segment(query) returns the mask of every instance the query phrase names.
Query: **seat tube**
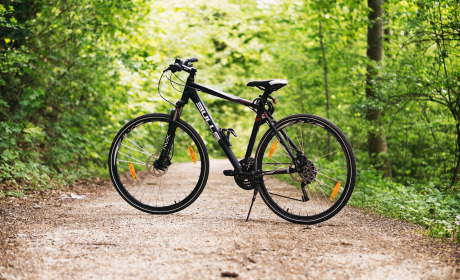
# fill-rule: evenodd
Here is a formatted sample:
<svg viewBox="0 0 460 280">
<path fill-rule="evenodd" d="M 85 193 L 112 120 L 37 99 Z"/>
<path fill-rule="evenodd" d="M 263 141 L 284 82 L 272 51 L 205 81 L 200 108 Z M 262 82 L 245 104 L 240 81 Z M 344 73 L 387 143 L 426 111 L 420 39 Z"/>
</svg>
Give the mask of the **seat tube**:
<svg viewBox="0 0 460 280">
<path fill-rule="evenodd" d="M 262 115 L 260 112 L 256 117 L 254 123 L 254 124 L 249 141 L 246 152 L 245 157 L 246 162 L 248 161 L 252 154 L 253 149 L 258 132 L 260 127 L 263 123 Z"/>
</svg>

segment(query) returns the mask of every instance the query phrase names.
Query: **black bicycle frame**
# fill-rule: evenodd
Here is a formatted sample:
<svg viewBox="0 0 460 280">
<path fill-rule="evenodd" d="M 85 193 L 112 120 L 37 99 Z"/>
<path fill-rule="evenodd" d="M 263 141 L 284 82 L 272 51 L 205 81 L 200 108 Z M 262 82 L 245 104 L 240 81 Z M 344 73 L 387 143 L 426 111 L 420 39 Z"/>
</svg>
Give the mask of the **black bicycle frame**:
<svg viewBox="0 0 460 280">
<path fill-rule="evenodd" d="M 227 100 L 243 105 L 252 109 L 256 112 L 256 116 L 244 159 L 247 163 L 251 156 L 254 146 L 257 134 L 261 125 L 266 121 L 270 127 L 274 129 L 280 142 L 285 148 L 294 162 L 296 157 L 292 153 L 285 140 L 285 138 L 298 154 L 300 151 L 284 131 L 278 132 L 275 128 L 274 122 L 277 122 L 266 109 L 265 104 L 271 92 L 266 91 L 260 96 L 261 102 L 255 103 L 245 99 L 220 91 L 210 88 L 194 82 L 194 73 L 192 73 L 187 80 L 181 99 L 176 104 L 176 108 L 171 113 L 171 121 L 161 154 L 159 158 L 163 166 L 169 165 L 169 160 L 168 156 L 170 152 L 174 138 L 177 125 L 177 120 L 179 120 L 184 106 L 188 103 L 189 99 L 193 102 L 211 131 L 214 137 L 219 144 L 231 163 L 236 173 L 244 174 L 242 166 L 231 149 L 228 143 L 224 138 L 225 136 L 212 117 L 206 106 L 198 94 L 197 90 Z M 284 169 L 267 171 L 267 174 L 286 174 L 296 172 L 291 168 L 289 169 Z"/>
</svg>

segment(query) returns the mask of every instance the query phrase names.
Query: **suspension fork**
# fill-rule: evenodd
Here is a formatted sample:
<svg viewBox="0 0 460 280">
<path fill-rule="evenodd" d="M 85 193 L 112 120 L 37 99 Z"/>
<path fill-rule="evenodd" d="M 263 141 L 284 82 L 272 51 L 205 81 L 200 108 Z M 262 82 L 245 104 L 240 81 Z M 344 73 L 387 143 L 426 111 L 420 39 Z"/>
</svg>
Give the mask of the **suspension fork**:
<svg viewBox="0 0 460 280">
<path fill-rule="evenodd" d="M 178 124 L 183 108 L 186 103 L 182 100 L 179 100 L 176 104 L 176 108 L 171 111 L 168 130 L 164 140 L 162 150 L 160 155 L 157 161 L 155 162 L 154 167 L 158 169 L 164 169 L 171 165 L 171 159 L 170 155 L 172 148 L 173 150 L 173 145 Z"/>
</svg>

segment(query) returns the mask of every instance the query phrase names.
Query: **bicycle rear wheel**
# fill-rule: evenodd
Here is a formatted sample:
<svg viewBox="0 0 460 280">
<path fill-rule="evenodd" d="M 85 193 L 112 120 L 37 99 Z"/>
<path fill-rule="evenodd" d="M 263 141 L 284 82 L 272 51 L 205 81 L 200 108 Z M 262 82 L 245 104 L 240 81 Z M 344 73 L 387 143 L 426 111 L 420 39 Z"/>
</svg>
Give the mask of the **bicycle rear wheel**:
<svg viewBox="0 0 460 280">
<path fill-rule="evenodd" d="M 273 129 L 269 129 L 262 138 L 255 155 L 256 170 L 264 172 L 260 190 L 261 196 L 270 209 L 280 217 L 294 223 L 313 224 L 324 221 L 332 217 L 342 209 L 350 198 L 355 184 L 356 170 L 355 158 L 350 144 L 344 134 L 336 126 L 326 119 L 314 115 L 300 114 L 287 117 L 276 123 L 276 128 L 280 133 L 284 132 L 292 141 L 289 145 L 289 149 L 302 162 L 302 172 L 287 174 L 277 174 L 276 170 L 286 170 L 295 166 L 285 147 L 281 144 Z M 295 152 L 294 146 L 301 150 L 300 154 Z"/>
<path fill-rule="evenodd" d="M 110 176 L 117 191 L 130 205 L 142 211 L 154 214 L 167 214 L 179 211 L 185 208 L 195 201 L 201 193 L 206 183 L 209 171 L 209 160 L 206 148 L 201 138 L 195 130 L 184 121 L 179 120 L 171 153 L 171 163 L 166 170 L 158 170 L 153 167 L 154 162 L 159 156 L 163 147 L 168 129 L 170 116 L 165 114 L 147 114 L 134 119 L 127 123 L 116 135 L 109 152 L 109 166 Z"/>
</svg>

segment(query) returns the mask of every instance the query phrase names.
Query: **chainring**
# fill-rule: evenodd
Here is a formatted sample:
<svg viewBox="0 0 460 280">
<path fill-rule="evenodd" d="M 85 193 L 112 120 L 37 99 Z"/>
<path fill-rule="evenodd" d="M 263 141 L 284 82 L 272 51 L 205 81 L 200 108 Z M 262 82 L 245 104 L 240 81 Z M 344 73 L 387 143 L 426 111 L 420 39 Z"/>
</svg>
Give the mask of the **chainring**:
<svg viewBox="0 0 460 280">
<path fill-rule="evenodd" d="M 238 186 L 245 190 L 253 190 L 255 187 L 257 183 L 256 179 L 251 178 L 251 176 L 238 175 L 234 175 L 234 179 Z M 248 172 L 250 172 L 254 170 L 254 158 L 249 158 L 249 159 L 247 163 L 243 160 L 240 161 L 241 166 L 242 164 L 243 171 Z"/>
<path fill-rule="evenodd" d="M 234 177 L 235 181 L 238 185 L 240 187 L 245 190 L 251 190 L 255 188 L 255 187 L 251 179 L 246 176 L 237 175 L 235 176 Z"/>
</svg>

